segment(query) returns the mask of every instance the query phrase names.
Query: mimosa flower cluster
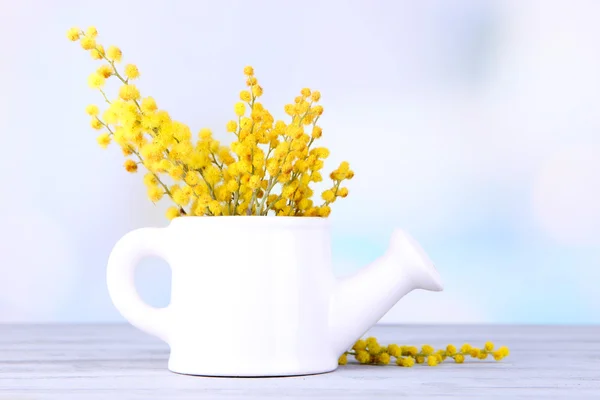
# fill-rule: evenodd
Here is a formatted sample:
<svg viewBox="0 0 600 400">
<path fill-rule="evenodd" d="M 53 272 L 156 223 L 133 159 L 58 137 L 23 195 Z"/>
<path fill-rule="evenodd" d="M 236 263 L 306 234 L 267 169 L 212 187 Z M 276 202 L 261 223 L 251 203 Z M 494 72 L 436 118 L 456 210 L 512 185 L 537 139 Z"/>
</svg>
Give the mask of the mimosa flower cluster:
<svg viewBox="0 0 600 400">
<path fill-rule="evenodd" d="M 459 349 L 451 344 L 444 349 L 437 350 L 429 345 L 423 345 L 420 350 L 414 346 L 400 346 L 396 344 L 384 345 L 380 345 L 375 337 L 370 337 L 365 340 L 361 339 L 356 342 L 350 351 L 345 352 L 339 359 L 338 364 L 345 365 L 348 361 L 348 355 L 352 356 L 361 364 L 373 364 L 386 365 L 391 363 L 393 357 L 397 366 L 407 367 L 411 367 L 417 364 L 426 364 L 429 366 L 436 366 L 449 358 L 453 359 L 456 363 L 460 364 L 464 362 L 467 357 L 483 360 L 492 357 L 497 361 L 501 360 L 509 355 L 509 350 L 505 345 L 495 350 L 493 342 L 486 342 L 482 348 L 473 347 L 469 344 L 463 344 Z"/>
<path fill-rule="evenodd" d="M 116 46 L 105 47 L 97 41 L 97 28 L 90 27 L 84 31 L 74 27 L 67 31 L 67 38 L 79 42 L 82 48 L 102 64 L 88 78 L 88 86 L 99 91 L 107 105 L 102 112 L 97 105 L 89 105 L 86 109 L 92 128 L 99 131 L 98 144 L 105 148 L 114 142 L 127 158 L 123 166 L 126 171 L 136 173 L 141 165 L 147 170 L 144 179 L 150 200 L 155 203 L 166 196 L 175 204 L 166 211 L 169 219 L 184 215 L 209 216 L 232 215 L 262 215 L 327 217 L 331 211 L 331 203 L 348 195 L 348 189 L 341 184 L 355 175 L 346 161 L 328 175 L 332 184 L 321 193 L 320 200 L 314 199 L 312 184 L 323 180 L 322 171 L 330 150 L 314 145 L 324 132 L 318 123 L 323 111 L 320 92 L 304 88 L 292 103 L 285 105 L 284 110 L 290 121 L 276 120 L 260 101 L 263 91 L 251 66 L 244 67 L 246 88 L 239 93 L 239 100 L 233 107 L 234 118 L 225 124 L 224 129 L 233 135 L 232 143 L 225 145 L 216 140 L 211 130 L 206 128 L 200 130 L 195 141 L 189 127 L 183 123 L 172 119 L 168 112 L 159 108 L 153 97 L 143 96 L 134 82 L 141 76 L 137 65 L 127 64 L 121 69 L 117 68 L 123 57 L 122 51 Z M 117 97 L 112 99 L 104 90 L 107 80 L 116 80 L 120 86 Z"/>
</svg>

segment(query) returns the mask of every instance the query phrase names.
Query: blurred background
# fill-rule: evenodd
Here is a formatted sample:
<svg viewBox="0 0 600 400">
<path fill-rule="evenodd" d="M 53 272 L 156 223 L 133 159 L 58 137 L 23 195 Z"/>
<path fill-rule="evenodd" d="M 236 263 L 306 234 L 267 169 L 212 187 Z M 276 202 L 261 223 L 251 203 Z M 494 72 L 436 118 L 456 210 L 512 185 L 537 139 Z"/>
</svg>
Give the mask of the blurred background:
<svg viewBox="0 0 600 400">
<path fill-rule="evenodd" d="M 70 26 L 97 26 L 101 44 L 121 46 L 125 63 L 136 63 L 141 70 L 140 89 L 195 132 L 207 126 L 222 136 L 244 83 L 243 66 L 253 65 L 265 91 L 264 102 L 276 118 L 284 118 L 283 108 L 304 86 L 322 91 L 323 118 L 324 144 L 333 150 L 325 169 L 334 169 L 341 160 L 349 160 L 357 175 L 349 185 L 350 195 L 333 208 L 335 272 L 348 275 L 383 253 L 393 227 L 402 227 L 412 234 L 430 254 L 445 282 L 444 293 L 414 292 L 399 302 L 380 322 L 585 324 L 600 322 L 600 51 L 600 2 L 592 0 L 318 1 L 132 1 L 0 0 L 0 134 L 2 139 L 0 217 L 0 322 L 104 322 L 123 321 L 110 301 L 105 284 L 106 261 L 115 242 L 128 231 L 144 226 L 166 226 L 165 203 L 155 207 L 146 197 L 141 175 L 128 174 L 122 169 L 123 157 L 117 149 L 100 150 L 83 108 L 89 103 L 102 104 L 100 94 L 87 87 L 87 77 L 99 64 L 64 35 Z M 138 286 L 143 298 L 157 307 L 168 303 L 170 274 L 167 264 L 158 260 L 145 260 L 139 269 Z"/>
</svg>

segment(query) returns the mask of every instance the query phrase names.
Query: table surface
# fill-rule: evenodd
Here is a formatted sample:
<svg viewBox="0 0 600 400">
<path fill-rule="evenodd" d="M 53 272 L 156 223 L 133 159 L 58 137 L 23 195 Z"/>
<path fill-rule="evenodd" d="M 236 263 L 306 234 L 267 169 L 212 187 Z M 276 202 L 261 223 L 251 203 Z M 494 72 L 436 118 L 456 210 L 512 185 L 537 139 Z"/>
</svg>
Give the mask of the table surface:
<svg viewBox="0 0 600 400">
<path fill-rule="evenodd" d="M 417 365 L 411 369 L 394 366 L 362 366 L 352 362 L 331 373 L 312 376 L 280 378 L 212 378 L 178 375 L 167 370 L 168 347 L 163 343 L 127 325 L 0 325 L 0 400 L 51 399 L 144 399 L 257 399 L 261 398 L 336 399 L 460 398 L 493 399 L 543 398 L 547 399 L 600 398 L 600 327 L 546 326 L 400 325 L 376 326 L 369 333 L 384 343 L 415 345 L 429 344 L 439 347 L 449 343 L 459 345 L 465 342 L 480 346 L 487 340 L 510 347 L 511 355 L 502 361 L 468 359 L 464 364 L 455 364 L 451 359 L 436 367 Z"/>
</svg>

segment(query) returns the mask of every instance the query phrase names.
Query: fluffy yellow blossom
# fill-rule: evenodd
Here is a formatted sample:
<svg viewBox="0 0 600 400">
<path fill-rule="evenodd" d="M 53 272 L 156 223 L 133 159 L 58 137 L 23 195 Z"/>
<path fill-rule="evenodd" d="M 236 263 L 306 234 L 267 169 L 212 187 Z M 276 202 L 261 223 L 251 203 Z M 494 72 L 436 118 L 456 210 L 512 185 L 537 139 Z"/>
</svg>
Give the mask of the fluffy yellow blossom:
<svg viewBox="0 0 600 400">
<path fill-rule="evenodd" d="M 211 130 L 207 128 L 204 128 L 200 130 L 198 135 L 200 139 L 207 140 L 211 138 L 212 136 L 212 132 Z"/>
<path fill-rule="evenodd" d="M 231 120 L 226 124 L 226 128 L 227 132 L 233 133 L 237 131 L 237 122 L 232 120 Z"/>
<path fill-rule="evenodd" d="M 166 212 L 166 215 L 169 220 L 171 220 L 175 218 L 180 216 L 180 212 L 179 208 L 175 207 L 169 207 Z"/>
<path fill-rule="evenodd" d="M 88 78 L 88 84 L 91 88 L 95 89 L 99 89 L 103 86 L 105 82 L 105 78 L 101 75 L 96 72 L 93 72 Z"/>
<path fill-rule="evenodd" d="M 177 165 L 178 166 L 174 166 L 167 171 L 171 178 L 172 178 L 176 181 L 180 181 L 184 176 L 185 172 L 183 168 L 181 166 Z"/>
<path fill-rule="evenodd" d="M 455 346 L 450 344 L 451 345 L 448 345 L 446 349 L 446 353 L 448 356 L 452 356 L 452 355 L 456 354 L 457 350 Z"/>
<path fill-rule="evenodd" d="M 249 188 L 253 190 L 258 189 L 260 186 L 261 181 L 259 176 L 255 175 L 254 175 L 249 179 L 248 186 Z"/>
<path fill-rule="evenodd" d="M 138 166 L 136 162 L 130 159 L 127 159 L 124 164 L 125 170 L 131 173 L 137 172 L 138 168 Z"/>
<path fill-rule="evenodd" d="M 253 85 L 252 88 L 252 93 L 255 97 L 259 97 L 262 96 L 263 92 L 263 88 L 259 85 Z"/>
<path fill-rule="evenodd" d="M 96 28 L 97 27 L 91 26 L 86 29 L 86 36 L 93 38 L 97 37 L 98 33 L 98 32 Z"/>
<path fill-rule="evenodd" d="M 156 202 L 160 200 L 163 197 L 164 193 L 163 189 L 158 187 L 159 186 L 150 186 L 148 189 L 148 196 L 152 202 Z"/>
<path fill-rule="evenodd" d="M 127 64 L 125 67 L 124 72 L 127 78 L 131 79 L 135 79 L 139 78 L 140 74 L 140 73 L 137 66 L 133 64 Z"/>
<path fill-rule="evenodd" d="M 87 36 L 85 36 L 80 39 L 80 43 L 81 47 L 85 50 L 91 50 L 95 48 L 96 46 L 96 42 L 94 38 Z"/>
<path fill-rule="evenodd" d="M 405 355 L 409 355 L 413 357 L 414 357 L 418 354 L 418 350 L 417 347 L 413 346 L 407 346 L 402 348 L 403 350 L 403 354 Z"/>
<path fill-rule="evenodd" d="M 102 134 L 97 137 L 97 143 L 103 148 L 107 148 L 111 141 L 110 135 L 106 133 Z"/>
<path fill-rule="evenodd" d="M 359 341 L 356 341 L 352 348 L 353 350 L 358 351 L 365 350 L 367 345 L 367 343 L 365 340 L 361 339 L 357 340 Z"/>
<path fill-rule="evenodd" d="M 400 347 L 396 344 L 392 344 L 388 346 L 388 352 L 391 356 L 396 357 L 396 358 L 401 356 L 402 352 Z"/>
<path fill-rule="evenodd" d="M 251 93 L 250 92 L 246 90 L 242 90 L 240 93 L 240 99 L 245 102 L 250 102 L 252 97 Z"/>
<path fill-rule="evenodd" d="M 204 177 L 205 181 L 210 185 L 214 185 L 221 179 L 221 175 L 219 169 L 211 165 L 210 165 L 205 168 Z"/>
<path fill-rule="evenodd" d="M 323 192 L 322 195 L 323 200 L 324 200 L 329 203 L 329 202 L 333 202 L 335 199 L 335 195 L 333 191 L 331 190 L 327 190 Z"/>
<path fill-rule="evenodd" d="M 429 355 L 433 354 L 434 350 L 432 346 L 428 345 L 423 345 L 421 351 L 423 354 L 428 356 Z"/>
<path fill-rule="evenodd" d="M 334 180 L 339 180 L 350 179 L 352 178 L 348 176 L 350 171 L 348 162 L 344 161 L 340 165 L 336 170 L 332 172 L 331 177 Z"/>
<path fill-rule="evenodd" d="M 254 70 L 252 66 L 246 66 L 244 69 L 244 74 L 248 76 L 253 76 L 254 74 Z"/>
<path fill-rule="evenodd" d="M 158 181 L 156 177 L 153 173 L 146 173 L 144 176 L 144 184 L 148 186 L 153 186 L 158 184 Z"/>
<path fill-rule="evenodd" d="M 92 128 L 97 130 L 101 129 L 103 125 L 102 124 L 100 120 L 95 116 L 93 117 L 92 118 L 90 124 Z"/>
<path fill-rule="evenodd" d="M 149 113 L 153 112 L 157 110 L 157 105 L 155 99 L 151 97 L 146 97 L 144 98 L 143 98 L 141 103 L 141 107 L 144 112 Z"/>
<path fill-rule="evenodd" d="M 96 72 L 105 79 L 110 77 L 113 73 L 113 72 L 112 68 L 108 65 L 101 65 L 97 70 Z"/>
<path fill-rule="evenodd" d="M 99 110 L 98 106 L 94 105 L 88 105 L 85 110 L 88 115 L 92 116 L 96 116 L 99 114 Z"/>
<path fill-rule="evenodd" d="M 330 215 L 331 211 L 331 208 L 328 206 L 321 206 L 318 211 L 318 215 L 322 217 L 326 217 Z"/>
<path fill-rule="evenodd" d="M 439 361 L 437 357 L 433 355 L 427 357 L 427 362 L 429 366 L 437 366 L 439 363 Z"/>
<path fill-rule="evenodd" d="M 209 210 L 212 214 L 216 216 L 221 215 L 221 212 L 222 210 L 218 201 L 214 200 L 215 201 L 211 201 L 208 206 Z"/>
<path fill-rule="evenodd" d="M 236 180 L 232 179 L 228 181 L 226 185 L 226 189 L 231 193 L 232 193 L 238 190 L 239 186 L 239 184 Z"/>
<path fill-rule="evenodd" d="M 90 53 L 93 59 L 98 60 L 100 60 L 104 58 L 105 52 L 103 46 L 99 44 L 97 44 L 95 49 L 90 50 Z"/>
<path fill-rule="evenodd" d="M 162 172 L 170 172 L 171 170 L 174 166 L 172 162 L 170 160 L 166 159 L 159 160 L 157 168 Z"/>
<path fill-rule="evenodd" d="M 369 354 L 374 356 L 379 354 L 382 350 L 381 346 L 378 344 L 373 344 L 368 346 L 367 350 L 369 353 Z"/>
<path fill-rule="evenodd" d="M 321 93 L 318 91 L 313 91 L 311 97 L 311 98 L 313 102 L 317 102 L 319 101 L 321 97 Z"/>
<path fill-rule="evenodd" d="M 185 182 L 190 186 L 196 186 L 200 181 L 200 179 L 197 173 L 193 171 L 192 172 L 188 172 L 185 177 Z"/>
<path fill-rule="evenodd" d="M 494 344 L 491 342 L 486 342 L 484 346 L 485 350 L 489 352 L 490 350 L 491 352 L 494 348 Z"/>
<path fill-rule="evenodd" d="M 136 86 L 132 84 L 124 84 L 126 85 L 122 85 L 119 91 L 119 97 L 124 100 L 126 101 L 131 100 L 136 100 L 140 98 L 140 93 Z"/>
<path fill-rule="evenodd" d="M 377 355 L 377 363 L 386 365 L 389 364 L 390 360 L 390 356 L 388 353 L 384 352 Z"/>
<path fill-rule="evenodd" d="M 338 362 L 339 365 L 346 365 L 347 363 L 347 356 L 345 353 L 339 357 Z"/>
<path fill-rule="evenodd" d="M 465 358 L 463 354 L 456 354 L 454 358 L 455 362 L 460 364 L 464 362 Z"/>
<path fill-rule="evenodd" d="M 312 130 L 312 131 L 311 135 L 313 139 L 318 139 L 322 137 L 322 128 L 318 126 L 314 126 Z"/>
<path fill-rule="evenodd" d="M 114 46 L 110 46 L 106 51 L 106 55 L 111 61 L 116 62 L 120 62 L 122 58 L 122 52 L 118 47 Z"/>
<path fill-rule="evenodd" d="M 80 29 L 76 27 L 71 27 L 67 32 L 67 38 L 72 41 L 76 41 L 79 40 L 81 32 L 81 30 Z"/>
<path fill-rule="evenodd" d="M 292 117 L 296 115 L 296 108 L 294 105 L 290 104 L 286 104 L 284 107 L 284 111 L 290 116 L 292 116 Z"/>
<path fill-rule="evenodd" d="M 446 352 L 442 350 L 438 350 L 435 354 L 436 358 L 437 356 L 438 363 L 439 363 L 443 362 L 446 358 L 447 356 Z"/>
<path fill-rule="evenodd" d="M 187 206 L 190 201 L 190 196 L 181 190 L 172 191 L 173 199 L 177 205 L 182 206 L 182 207 Z"/>
<path fill-rule="evenodd" d="M 245 113 L 245 104 L 241 102 L 239 102 L 235 104 L 234 111 L 237 116 L 243 116 Z"/>
<path fill-rule="evenodd" d="M 370 354 L 366 351 L 362 350 L 358 351 L 357 350 L 355 357 L 358 362 L 362 364 L 365 364 L 369 362 L 371 358 Z"/>
<path fill-rule="evenodd" d="M 415 359 L 411 357 L 399 357 L 401 358 L 397 358 L 396 362 L 398 366 L 407 367 L 413 367 L 415 363 Z"/>
<path fill-rule="evenodd" d="M 343 187 L 338 190 L 336 195 L 343 198 L 347 197 L 349 192 L 348 188 L 344 187 Z"/>
<path fill-rule="evenodd" d="M 319 158 L 323 159 L 327 158 L 330 154 L 330 151 L 326 148 L 322 147 L 318 147 L 313 150 L 314 155 Z M 316 157 L 313 162 L 314 162 L 318 161 Z"/>
</svg>

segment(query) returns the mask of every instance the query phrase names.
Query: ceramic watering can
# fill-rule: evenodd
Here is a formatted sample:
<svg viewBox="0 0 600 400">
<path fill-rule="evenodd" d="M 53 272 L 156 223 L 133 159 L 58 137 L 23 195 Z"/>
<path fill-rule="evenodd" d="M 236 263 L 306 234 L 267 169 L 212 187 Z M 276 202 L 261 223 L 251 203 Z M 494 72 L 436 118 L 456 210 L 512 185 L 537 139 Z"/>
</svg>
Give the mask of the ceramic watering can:
<svg viewBox="0 0 600 400">
<path fill-rule="evenodd" d="M 132 325 L 167 342 L 171 349 L 168 368 L 177 373 L 212 376 L 283 376 L 321 373 L 336 370 L 338 358 L 400 299 L 414 289 L 442 291 L 442 282 L 432 263 L 417 243 L 406 232 L 395 230 L 388 251 L 370 265 L 348 278 L 337 280 L 332 271 L 330 228 L 327 218 L 297 217 L 225 216 L 221 217 L 177 217 L 166 228 L 144 228 L 132 231 L 119 240 L 109 257 L 107 275 L 109 293 L 116 308 Z M 134 272 L 137 262 L 144 256 L 157 256 L 167 260 L 172 270 L 171 302 L 166 308 L 153 308 L 143 302 L 137 294 L 134 284 Z"/>
</svg>

